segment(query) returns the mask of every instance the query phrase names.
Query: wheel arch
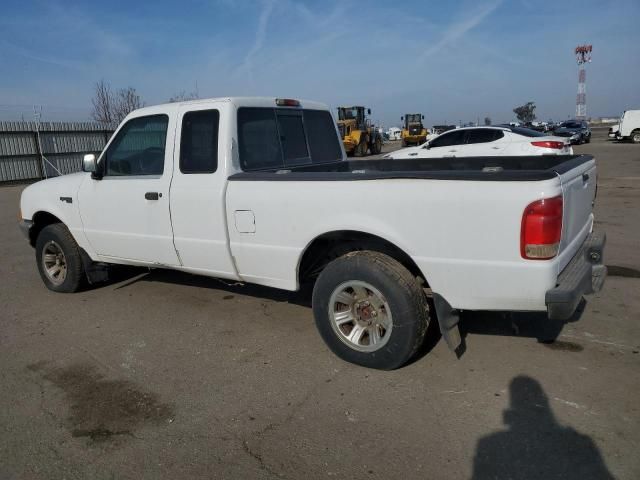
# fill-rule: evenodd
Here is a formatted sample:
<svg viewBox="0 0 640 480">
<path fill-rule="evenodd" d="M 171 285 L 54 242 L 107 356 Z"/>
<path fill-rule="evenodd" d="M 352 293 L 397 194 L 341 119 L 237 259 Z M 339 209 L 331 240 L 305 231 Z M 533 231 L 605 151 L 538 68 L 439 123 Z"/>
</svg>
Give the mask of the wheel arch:
<svg viewBox="0 0 640 480">
<path fill-rule="evenodd" d="M 298 261 L 297 278 L 299 285 L 314 283 L 316 278 L 329 262 L 349 252 L 361 250 L 370 250 L 389 255 L 410 271 L 414 276 L 422 279 L 424 286 L 428 286 L 428 279 L 408 253 L 394 243 L 377 235 L 357 230 L 335 230 L 318 235 L 308 243 Z"/>
<path fill-rule="evenodd" d="M 38 236 L 41 230 L 47 226 L 52 224 L 59 223 L 65 224 L 60 218 L 53 214 L 47 211 L 38 211 L 32 215 L 32 220 L 33 224 L 29 230 L 29 240 L 30 244 L 34 247 Z"/>
</svg>

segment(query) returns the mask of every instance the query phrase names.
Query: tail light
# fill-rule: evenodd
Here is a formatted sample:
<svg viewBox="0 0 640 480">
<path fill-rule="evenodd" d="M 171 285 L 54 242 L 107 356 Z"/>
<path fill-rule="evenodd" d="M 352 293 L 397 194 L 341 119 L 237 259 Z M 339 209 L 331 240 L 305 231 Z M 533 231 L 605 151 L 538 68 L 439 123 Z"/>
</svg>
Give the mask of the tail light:
<svg viewBox="0 0 640 480">
<path fill-rule="evenodd" d="M 544 260 L 552 258 L 556 256 L 558 252 L 562 229 L 563 203 L 562 195 L 556 197 L 544 199 L 533 202 L 526 207 L 523 213 L 521 228 L 521 256 L 526 259 Z"/>
<path fill-rule="evenodd" d="M 562 149 L 567 145 L 563 142 L 559 141 L 534 141 L 530 143 L 532 144 L 531 145 L 538 147 L 554 149 Z"/>
<path fill-rule="evenodd" d="M 298 100 L 285 98 L 277 98 L 276 101 L 276 105 L 281 106 L 285 106 L 298 107 L 300 106 L 300 102 Z"/>
</svg>

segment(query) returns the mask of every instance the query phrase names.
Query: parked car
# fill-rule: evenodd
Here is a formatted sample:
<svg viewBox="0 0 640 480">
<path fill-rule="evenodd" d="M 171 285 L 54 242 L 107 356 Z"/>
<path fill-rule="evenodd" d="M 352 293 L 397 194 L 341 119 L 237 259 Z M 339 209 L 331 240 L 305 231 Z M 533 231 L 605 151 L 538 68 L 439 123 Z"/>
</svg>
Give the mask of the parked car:
<svg viewBox="0 0 640 480">
<path fill-rule="evenodd" d="M 327 106 L 316 102 L 269 98 L 224 98 L 159 105 L 136 110 L 125 118 L 98 159 L 86 154 L 82 172 L 37 182 L 23 190 L 20 203 L 21 228 L 34 248 L 37 267 L 45 286 L 55 292 L 77 292 L 86 281 L 92 284 L 105 279 L 111 263 L 170 269 L 294 291 L 313 284 L 312 304 L 317 328 L 330 349 L 345 360 L 372 368 L 391 369 L 403 365 L 418 351 L 430 321 L 437 319 L 449 347 L 459 347 L 458 316 L 459 310 L 546 311 L 551 319 L 569 319 L 585 294 L 601 289 L 607 269 L 601 262 L 605 236 L 593 232 L 592 207 L 596 191 L 596 165 L 592 156 L 538 156 L 393 160 L 347 160 L 337 127 Z M 65 299 L 55 299 L 56 309 L 64 313 Z M 215 323 L 216 309 L 209 310 Z"/>
<path fill-rule="evenodd" d="M 568 138 L 572 144 L 578 144 L 589 143 L 591 140 L 591 131 L 587 122 L 583 120 L 570 120 L 561 123 L 560 126 L 554 129 L 553 135 L 561 137 Z"/>
<path fill-rule="evenodd" d="M 569 155 L 573 153 L 572 147 L 565 139 L 548 135 L 532 130 L 521 127 L 505 126 L 485 126 L 456 129 L 446 132 L 429 140 L 421 146 L 404 148 L 387 154 L 385 158 L 399 159 L 406 158 L 470 157 L 481 156 L 558 155 Z"/>
<path fill-rule="evenodd" d="M 619 139 L 630 141 L 634 143 L 640 143 L 640 110 L 626 110 L 623 114 L 620 120 L 618 135 Z"/>
<path fill-rule="evenodd" d="M 617 139 L 618 137 L 620 125 L 619 124 L 615 124 L 610 127 L 608 131 L 608 138 L 611 139 Z"/>
</svg>

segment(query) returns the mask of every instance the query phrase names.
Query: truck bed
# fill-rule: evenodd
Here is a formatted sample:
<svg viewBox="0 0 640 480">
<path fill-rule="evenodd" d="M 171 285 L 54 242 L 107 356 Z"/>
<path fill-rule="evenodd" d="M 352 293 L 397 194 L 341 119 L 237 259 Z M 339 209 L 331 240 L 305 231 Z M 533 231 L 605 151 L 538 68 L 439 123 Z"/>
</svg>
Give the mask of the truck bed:
<svg viewBox="0 0 640 480">
<path fill-rule="evenodd" d="M 397 159 L 349 160 L 324 164 L 299 166 L 283 170 L 272 169 L 237 173 L 228 178 L 232 181 L 337 181 L 391 179 L 428 179 L 482 181 L 531 181 L 551 179 L 593 159 L 592 155 L 550 155 L 544 156 L 461 157 L 422 159 Z"/>
</svg>

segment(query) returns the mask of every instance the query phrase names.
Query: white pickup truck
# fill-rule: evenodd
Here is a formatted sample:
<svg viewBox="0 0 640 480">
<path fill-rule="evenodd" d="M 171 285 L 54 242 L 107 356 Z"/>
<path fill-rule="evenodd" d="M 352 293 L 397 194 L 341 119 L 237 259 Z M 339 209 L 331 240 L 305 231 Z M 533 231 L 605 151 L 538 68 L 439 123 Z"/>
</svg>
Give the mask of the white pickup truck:
<svg viewBox="0 0 640 480">
<path fill-rule="evenodd" d="M 421 345 L 430 319 L 436 316 L 445 340 L 453 350 L 461 344 L 457 327 L 459 310 L 546 311 L 553 320 L 571 317 L 583 295 L 601 289 L 607 271 L 602 262 L 604 236 L 592 232 L 596 177 L 595 160 L 586 155 L 347 161 L 335 122 L 326 106 L 315 102 L 269 98 L 221 98 L 147 107 L 129 114 L 97 160 L 91 154 L 84 158 L 83 172 L 42 181 L 25 188 L 21 198 L 21 227 L 35 250 L 38 269 L 47 288 L 59 292 L 75 292 L 86 281 L 92 284 L 104 279 L 108 264 L 123 264 L 172 269 L 294 291 L 305 285 L 313 285 L 313 310 L 318 330 L 330 348 L 344 360 L 373 368 L 394 369 L 406 363 Z"/>
</svg>

